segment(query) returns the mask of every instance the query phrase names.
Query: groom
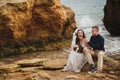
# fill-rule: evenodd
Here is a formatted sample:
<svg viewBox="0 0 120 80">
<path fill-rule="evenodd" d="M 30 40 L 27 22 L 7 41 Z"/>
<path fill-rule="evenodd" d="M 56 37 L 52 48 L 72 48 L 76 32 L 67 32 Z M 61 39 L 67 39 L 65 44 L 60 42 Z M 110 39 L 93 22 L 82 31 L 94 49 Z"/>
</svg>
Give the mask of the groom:
<svg viewBox="0 0 120 80">
<path fill-rule="evenodd" d="M 89 42 L 87 42 L 90 47 L 85 49 L 85 51 L 84 49 L 85 55 L 89 64 L 90 64 L 90 67 L 88 73 L 91 73 L 95 71 L 96 67 L 93 61 L 93 60 L 92 56 L 95 55 L 97 56 L 98 60 L 97 64 L 97 68 L 96 72 L 99 73 L 101 73 L 103 69 L 103 64 L 104 50 L 105 52 L 104 45 L 104 39 L 99 33 L 99 27 L 97 26 L 93 26 L 92 29 L 92 34 L 91 38 Z"/>
</svg>

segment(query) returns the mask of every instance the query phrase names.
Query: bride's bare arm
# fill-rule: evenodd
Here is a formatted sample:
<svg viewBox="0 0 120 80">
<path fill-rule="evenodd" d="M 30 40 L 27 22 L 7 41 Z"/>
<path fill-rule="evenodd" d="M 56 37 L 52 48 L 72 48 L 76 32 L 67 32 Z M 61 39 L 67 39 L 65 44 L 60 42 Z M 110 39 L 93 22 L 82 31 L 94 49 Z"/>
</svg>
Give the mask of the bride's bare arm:
<svg viewBox="0 0 120 80">
<path fill-rule="evenodd" d="M 89 44 L 88 45 L 88 41 L 86 37 L 84 40 L 85 45 L 87 48 L 91 48 Z"/>
</svg>

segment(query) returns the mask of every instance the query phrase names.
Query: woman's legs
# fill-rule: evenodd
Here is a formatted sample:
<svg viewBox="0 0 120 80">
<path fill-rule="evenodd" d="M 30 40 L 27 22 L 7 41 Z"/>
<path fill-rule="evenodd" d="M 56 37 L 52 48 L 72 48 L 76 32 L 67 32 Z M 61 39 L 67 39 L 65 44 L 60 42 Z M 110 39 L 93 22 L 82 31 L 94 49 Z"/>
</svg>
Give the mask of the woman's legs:
<svg viewBox="0 0 120 80">
<path fill-rule="evenodd" d="M 94 51 L 87 48 L 85 48 L 84 51 L 86 57 L 89 64 L 94 64 L 93 60 L 92 55 L 95 55 L 95 52 Z"/>
</svg>

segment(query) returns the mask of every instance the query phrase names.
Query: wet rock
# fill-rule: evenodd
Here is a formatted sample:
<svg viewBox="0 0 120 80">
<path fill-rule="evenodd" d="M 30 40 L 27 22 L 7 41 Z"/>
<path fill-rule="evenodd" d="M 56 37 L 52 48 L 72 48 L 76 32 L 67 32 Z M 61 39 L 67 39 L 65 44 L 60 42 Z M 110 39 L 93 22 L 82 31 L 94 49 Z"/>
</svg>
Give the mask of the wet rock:
<svg viewBox="0 0 120 80">
<path fill-rule="evenodd" d="M 35 58 L 37 59 L 33 59 L 27 60 L 28 59 L 18 61 L 14 63 L 20 65 L 22 67 L 32 67 L 39 66 L 43 65 L 43 62 L 47 61 L 47 59 L 43 59 Z"/>
<path fill-rule="evenodd" d="M 54 70 L 59 69 L 63 68 L 67 61 L 66 59 L 57 59 L 53 60 L 49 60 L 43 63 L 43 68 L 45 69 L 49 69 L 53 70 L 56 69 Z"/>
<path fill-rule="evenodd" d="M 112 35 L 120 35 L 120 30 L 119 32 L 120 28 L 120 0 L 107 0 L 107 3 L 104 9 L 105 17 L 104 15 L 104 20 L 103 21 L 106 28 Z"/>
</svg>

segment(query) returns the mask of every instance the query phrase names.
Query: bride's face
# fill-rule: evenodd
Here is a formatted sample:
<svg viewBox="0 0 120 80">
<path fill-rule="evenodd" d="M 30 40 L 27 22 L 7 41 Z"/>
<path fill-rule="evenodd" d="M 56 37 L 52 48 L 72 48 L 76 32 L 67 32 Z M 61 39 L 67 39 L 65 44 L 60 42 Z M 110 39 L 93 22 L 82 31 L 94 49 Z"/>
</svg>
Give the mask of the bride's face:
<svg viewBox="0 0 120 80">
<path fill-rule="evenodd" d="M 83 33 L 80 29 L 80 31 L 78 31 L 78 38 L 81 39 L 83 38 Z"/>
</svg>

